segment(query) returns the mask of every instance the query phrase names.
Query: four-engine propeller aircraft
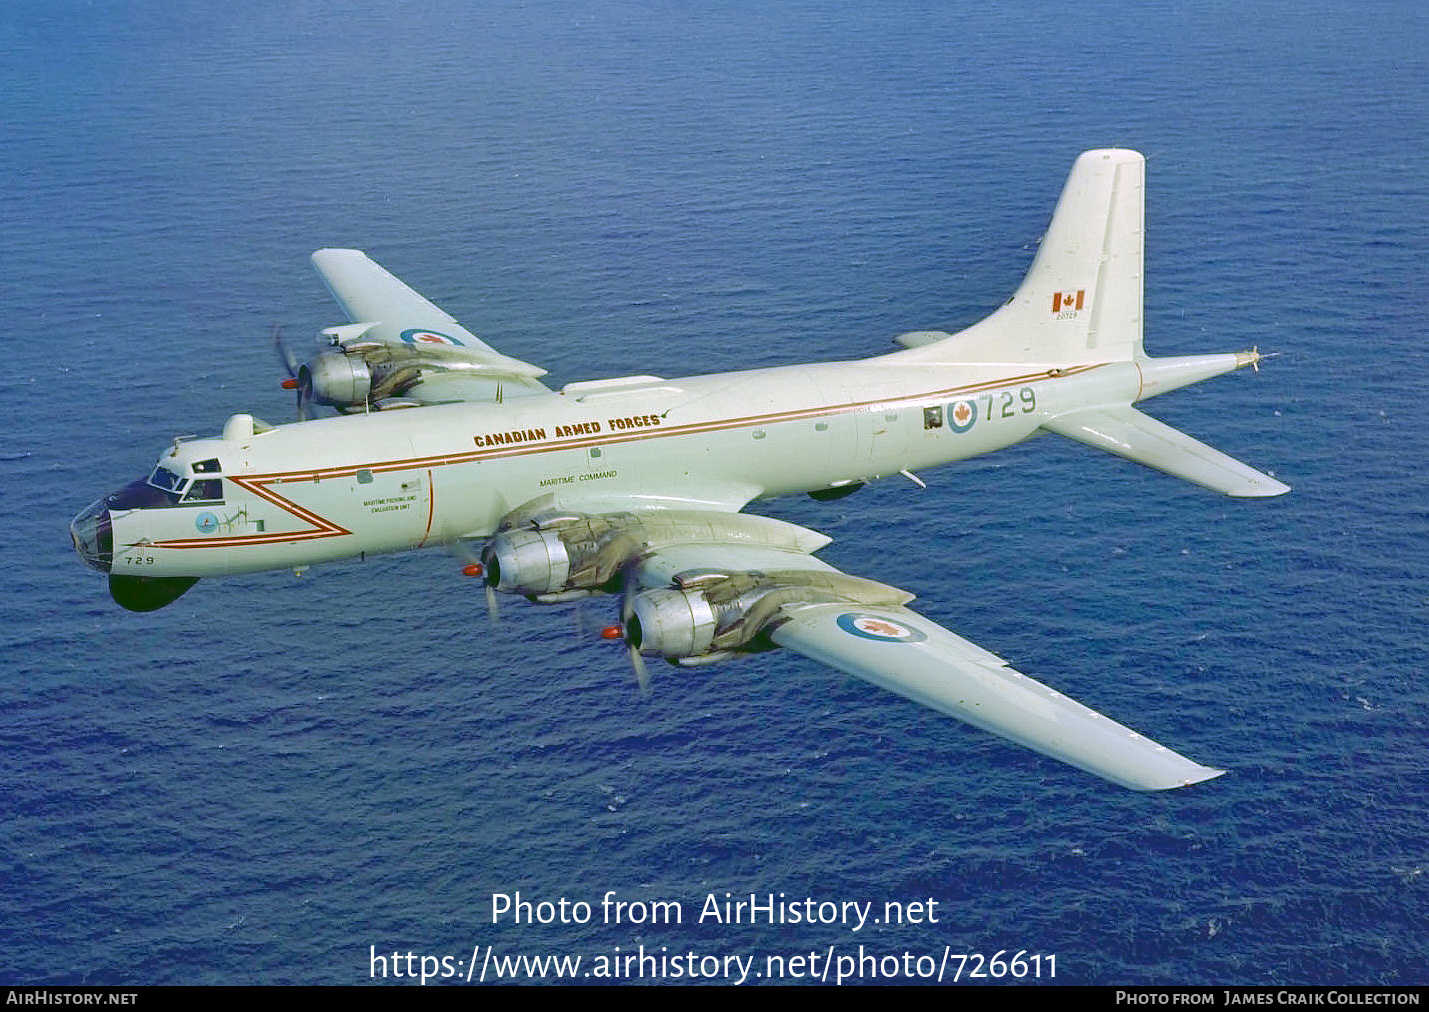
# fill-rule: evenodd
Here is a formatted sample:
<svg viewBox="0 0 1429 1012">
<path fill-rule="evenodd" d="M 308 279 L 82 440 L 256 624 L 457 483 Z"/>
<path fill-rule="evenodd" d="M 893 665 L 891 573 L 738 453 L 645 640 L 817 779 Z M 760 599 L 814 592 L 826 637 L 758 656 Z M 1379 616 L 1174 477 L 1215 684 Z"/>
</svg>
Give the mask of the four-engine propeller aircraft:
<svg viewBox="0 0 1429 1012">
<path fill-rule="evenodd" d="M 908 609 L 909 592 L 833 569 L 812 555 L 829 541 L 811 529 L 742 512 L 755 499 L 792 492 L 835 499 L 872 480 L 988 453 L 1046 431 L 1066 436 L 1233 496 L 1275 496 L 1287 486 L 1135 410 L 1132 403 L 1259 361 L 1257 352 L 1152 359 L 1142 347 L 1144 159 L 1134 151 L 1094 149 L 1078 157 L 1026 279 L 1006 305 L 962 333 L 914 332 L 898 338 L 903 350 L 870 359 L 674 379 L 642 375 L 545 387 L 542 369 L 500 354 L 357 250 L 319 249 L 312 261 L 351 322 L 324 331 L 330 346 L 304 365 L 288 359 L 301 420 L 273 427 L 245 414 L 232 415 L 218 438 L 175 440 L 149 474 L 90 506 L 72 522 L 73 545 L 89 565 L 108 574 L 113 599 L 135 612 L 164 607 L 201 577 L 275 569 L 440 544 L 480 545 L 469 571 L 495 589 L 550 603 L 597 593 L 619 594 L 621 623 L 608 634 L 626 640 L 643 681 L 642 654 L 689 666 L 783 646 L 1109 780 L 1138 790 L 1172 789 L 1219 775 L 1011 669 L 1003 660 Z M 337 408 L 339 416 L 307 419 L 313 403 Z"/>
</svg>

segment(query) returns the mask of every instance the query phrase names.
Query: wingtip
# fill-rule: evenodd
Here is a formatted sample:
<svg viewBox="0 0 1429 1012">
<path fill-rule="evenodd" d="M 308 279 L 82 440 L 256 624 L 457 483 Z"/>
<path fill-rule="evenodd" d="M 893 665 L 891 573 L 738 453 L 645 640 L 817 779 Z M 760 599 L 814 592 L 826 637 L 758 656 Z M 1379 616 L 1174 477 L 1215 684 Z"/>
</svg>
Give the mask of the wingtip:
<svg viewBox="0 0 1429 1012">
<path fill-rule="evenodd" d="M 1242 498 L 1272 498 L 1281 496 L 1292 491 L 1291 487 L 1275 478 L 1262 473 L 1258 478 L 1248 483 L 1245 488 L 1227 492 L 1231 497 Z"/>
<path fill-rule="evenodd" d="M 1158 782 L 1138 785 L 1132 788 L 1144 792 L 1158 792 L 1178 789 L 1209 781 L 1224 775 L 1229 771 L 1196 765 L 1195 772 L 1188 776 L 1183 776 L 1169 782 Z"/>
<path fill-rule="evenodd" d="M 316 264 L 326 260 L 353 258 L 366 258 L 365 251 L 349 248 L 325 247 L 312 252 L 310 259 Z"/>
<path fill-rule="evenodd" d="M 1117 163 L 1136 163 L 1145 161 L 1145 156 L 1140 152 L 1130 148 L 1105 147 L 1092 149 L 1085 151 L 1079 156 L 1078 160 L 1105 160 Z"/>
<path fill-rule="evenodd" d="M 1181 786 L 1187 786 L 1212 780 L 1225 775 L 1229 770 L 1206 767 L 1202 767 L 1203 773 L 1199 775 L 1186 780 Z"/>
</svg>

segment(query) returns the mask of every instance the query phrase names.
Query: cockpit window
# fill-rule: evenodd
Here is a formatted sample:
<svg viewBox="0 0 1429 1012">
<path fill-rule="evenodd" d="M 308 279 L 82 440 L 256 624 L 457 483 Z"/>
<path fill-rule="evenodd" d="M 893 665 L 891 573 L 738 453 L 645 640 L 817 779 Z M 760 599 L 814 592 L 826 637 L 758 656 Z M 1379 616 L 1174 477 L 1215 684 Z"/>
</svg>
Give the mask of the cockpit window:
<svg viewBox="0 0 1429 1012">
<path fill-rule="evenodd" d="M 183 479 L 175 473 L 161 466 L 157 466 L 148 479 L 148 483 L 159 489 L 170 492 L 177 490 Z"/>
<path fill-rule="evenodd" d="M 192 470 L 198 474 L 204 474 L 219 473 L 221 469 L 219 461 L 216 457 L 202 461 L 196 462 L 192 464 Z"/>
<path fill-rule="evenodd" d="M 221 501 L 223 497 L 221 479 L 194 479 L 181 501 L 187 503 Z"/>
</svg>

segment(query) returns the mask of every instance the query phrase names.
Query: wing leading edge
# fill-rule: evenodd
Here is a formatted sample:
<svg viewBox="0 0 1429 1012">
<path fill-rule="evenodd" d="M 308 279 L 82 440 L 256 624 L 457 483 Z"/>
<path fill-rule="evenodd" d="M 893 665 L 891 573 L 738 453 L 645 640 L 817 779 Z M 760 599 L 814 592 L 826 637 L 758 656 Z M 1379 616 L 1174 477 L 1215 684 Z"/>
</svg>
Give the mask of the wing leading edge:
<svg viewBox="0 0 1429 1012">
<path fill-rule="evenodd" d="M 1225 771 L 1200 765 L 1009 667 L 1004 660 L 904 607 L 872 607 L 825 603 L 785 609 L 786 619 L 769 633 L 775 643 L 965 722 L 1130 789 L 1148 791 L 1182 787 L 1222 775 Z"/>
</svg>

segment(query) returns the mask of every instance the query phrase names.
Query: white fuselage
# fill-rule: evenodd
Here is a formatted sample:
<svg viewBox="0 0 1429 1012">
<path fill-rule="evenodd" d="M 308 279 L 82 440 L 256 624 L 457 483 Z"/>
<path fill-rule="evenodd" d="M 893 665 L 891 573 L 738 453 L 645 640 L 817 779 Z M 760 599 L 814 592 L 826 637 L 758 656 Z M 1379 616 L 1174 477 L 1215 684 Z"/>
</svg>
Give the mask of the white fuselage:
<svg viewBox="0 0 1429 1012">
<path fill-rule="evenodd" d="M 141 576 L 203 576 L 291 567 L 490 535 L 509 511 L 546 495 L 565 509 L 715 506 L 736 510 L 757 497 L 854 485 L 877 477 L 960 460 L 1011 445 L 1034 434 L 1045 419 L 1087 404 L 1138 398 L 1142 378 L 1135 362 L 1049 368 L 1025 364 L 910 365 L 895 355 L 882 359 L 778 368 L 671 380 L 641 377 L 573 384 L 558 393 L 525 396 L 493 404 L 461 403 L 311 420 L 253 433 L 244 415 L 231 420 L 222 438 L 179 442 L 158 464 L 185 476 L 196 462 L 217 459 L 223 481 L 223 501 L 113 511 L 113 573 Z"/>
</svg>

